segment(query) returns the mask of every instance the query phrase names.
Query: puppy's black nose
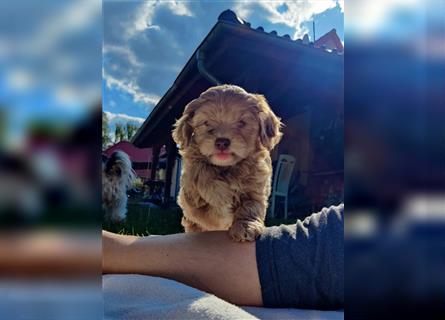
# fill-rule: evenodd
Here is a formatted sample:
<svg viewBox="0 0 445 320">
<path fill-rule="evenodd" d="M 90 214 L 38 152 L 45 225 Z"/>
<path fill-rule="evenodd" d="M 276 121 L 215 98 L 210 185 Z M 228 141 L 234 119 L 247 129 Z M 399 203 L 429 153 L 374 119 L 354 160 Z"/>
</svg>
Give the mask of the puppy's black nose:
<svg viewBox="0 0 445 320">
<path fill-rule="evenodd" d="M 226 138 L 217 138 L 215 141 L 215 146 L 218 150 L 223 151 L 227 149 L 230 145 L 230 140 Z"/>
</svg>

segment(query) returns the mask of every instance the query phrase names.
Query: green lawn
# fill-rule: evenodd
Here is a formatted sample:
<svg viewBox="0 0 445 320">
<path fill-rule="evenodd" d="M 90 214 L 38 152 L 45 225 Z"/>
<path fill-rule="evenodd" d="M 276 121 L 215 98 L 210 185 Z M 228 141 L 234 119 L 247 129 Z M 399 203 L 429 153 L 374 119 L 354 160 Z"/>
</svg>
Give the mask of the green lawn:
<svg viewBox="0 0 445 320">
<path fill-rule="evenodd" d="M 165 209 L 151 208 L 147 206 L 136 204 L 128 204 L 127 211 L 127 217 L 124 222 L 115 224 L 111 223 L 104 223 L 103 228 L 110 231 L 122 234 L 141 235 L 148 235 L 152 234 L 163 235 L 183 232 L 183 229 L 180 223 L 182 214 L 181 210 L 179 208 Z"/>
<path fill-rule="evenodd" d="M 165 209 L 151 208 L 150 207 L 138 204 L 128 204 L 127 218 L 124 222 L 116 224 L 104 222 L 103 229 L 122 234 L 140 235 L 143 236 L 153 234 L 161 235 L 179 233 L 183 232 L 183 229 L 180 223 L 182 214 L 181 210 L 178 208 Z M 296 219 L 290 219 L 266 218 L 266 226 L 270 226 L 284 224 L 291 224 L 295 223 Z"/>
</svg>

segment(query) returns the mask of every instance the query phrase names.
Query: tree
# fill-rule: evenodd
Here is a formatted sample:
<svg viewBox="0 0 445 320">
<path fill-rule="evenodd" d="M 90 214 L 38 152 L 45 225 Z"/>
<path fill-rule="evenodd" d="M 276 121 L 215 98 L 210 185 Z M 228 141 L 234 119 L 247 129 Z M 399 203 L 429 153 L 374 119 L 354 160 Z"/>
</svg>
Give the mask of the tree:
<svg viewBox="0 0 445 320">
<path fill-rule="evenodd" d="M 126 132 L 127 140 L 130 141 L 132 137 L 133 137 L 136 132 L 138 128 L 136 125 L 131 123 L 127 122 L 126 127 Z"/>
<path fill-rule="evenodd" d="M 124 127 L 122 123 L 116 123 L 115 128 L 115 143 L 117 143 L 123 140 L 125 140 L 125 137 L 126 135 Z"/>
<path fill-rule="evenodd" d="M 105 112 L 102 112 L 102 147 L 103 151 L 105 149 L 112 143 L 109 130 L 109 121 L 107 116 Z"/>
</svg>

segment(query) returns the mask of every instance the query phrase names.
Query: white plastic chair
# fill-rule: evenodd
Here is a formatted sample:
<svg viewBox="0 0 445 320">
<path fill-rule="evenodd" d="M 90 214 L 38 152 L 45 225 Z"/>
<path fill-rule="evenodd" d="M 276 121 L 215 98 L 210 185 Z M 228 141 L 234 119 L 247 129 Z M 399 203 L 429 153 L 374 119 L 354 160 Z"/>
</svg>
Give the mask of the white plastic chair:
<svg viewBox="0 0 445 320">
<path fill-rule="evenodd" d="M 272 198 L 271 213 L 272 217 L 275 217 L 275 204 L 277 196 L 284 197 L 284 202 L 285 210 L 284 215 L 286 219 L 288 215 L 288 191 L 290 182 L 295 164 L 295 157 L 285 154 L 280 154 L 274 175 L 272 186 Z"/>
</svg>

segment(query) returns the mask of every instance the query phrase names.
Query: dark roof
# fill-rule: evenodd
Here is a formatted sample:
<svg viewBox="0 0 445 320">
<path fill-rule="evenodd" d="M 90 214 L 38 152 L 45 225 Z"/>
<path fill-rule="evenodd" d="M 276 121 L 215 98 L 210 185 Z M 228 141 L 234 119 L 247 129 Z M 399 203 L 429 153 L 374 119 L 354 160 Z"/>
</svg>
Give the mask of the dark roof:
<svg viewBox="0 0 445 320">
<path fill-rule="evenodd" d="M 288 35 L 278 36 L 276 31 L 266 32 L 261 26 L 255 29 L 247 22 L 241 19 L 232 10 L 226 10 L 219 15 L 217 22 L 198 47 L 179 74 L 173 84 L 155 107 L 132 140 L 133 144 L 138 147 L 146 147 L 165 144 L 171 141 L 171 130 L 175 119 L 179 118 L 186 104 L 199 96 L 199 94 L 215 84 L 212 80 L 217 79 L 222 83 L 228 83 L 241 86 L 248 91 L 264 94 L 272 105 L 279 106 L 279 110 L 274 110 L 279 116 L 284 117 L 292 112 L 296 112 L 311 100 L 329 98 L 329 92 L 333 95 L 340 91 L 342 92 L 343 56 L 336 52 L 314 47 L 313 43 L 307 43 L 300 39 L 294 40 Z M 210 78 L 201 74 L 197 59 L 198 55 L 212 76 Z M 312 89 L 317 85 L 317 91 Z"/>
<path fill-rule="evenodd" d="M 342 54 L 343 50 L 339 51 L 335 50 L 330 50 L 321 46 L 314 46 L 314 43 L 310 42 L 308 43 L 304 43 L 303 39 L 292 40 L 290 35 L 286 34 L 282 36 L 278 36 L 277 31 L 273 30 L 269 32 L 265 32 L 263 27 L 260 26 L 255 29 L 251 28 L 251 24 L 240 18 L 232 10 L 228 9 L 223 12 L 219 15 L 218 20 L 219 21 L 229 22 L 243 27 L 248 28 L 254 31 L 275 37 L 283 39 L 297 43 L 307 45 L 322 50 L 326 51 L 333 54 Z M 318 39 L 315 43 L 316 44 L 322 39 L 326 36 L 331 36 L 334 34 L 338 38 L 336 31 L 336 29 L 333 29 Z"/>
</svg>

